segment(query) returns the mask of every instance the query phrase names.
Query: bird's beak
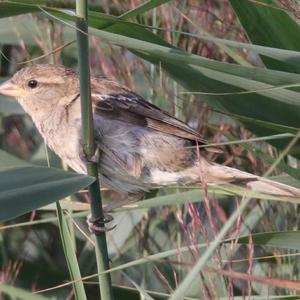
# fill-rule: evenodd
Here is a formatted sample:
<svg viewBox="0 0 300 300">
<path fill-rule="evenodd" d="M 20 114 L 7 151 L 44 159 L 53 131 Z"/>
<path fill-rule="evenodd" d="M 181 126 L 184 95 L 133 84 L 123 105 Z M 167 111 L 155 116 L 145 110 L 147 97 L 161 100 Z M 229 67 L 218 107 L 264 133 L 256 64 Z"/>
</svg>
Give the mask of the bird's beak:
<svg viewBox="0 0 300 300">
<path fill-rule="evenodd" d="M 0 94 L 13 97 L 18 97 L 22 94 L 22 90 L 15 84 L 10 80 L 8 80 L 0 84 Z"/>
</svg>

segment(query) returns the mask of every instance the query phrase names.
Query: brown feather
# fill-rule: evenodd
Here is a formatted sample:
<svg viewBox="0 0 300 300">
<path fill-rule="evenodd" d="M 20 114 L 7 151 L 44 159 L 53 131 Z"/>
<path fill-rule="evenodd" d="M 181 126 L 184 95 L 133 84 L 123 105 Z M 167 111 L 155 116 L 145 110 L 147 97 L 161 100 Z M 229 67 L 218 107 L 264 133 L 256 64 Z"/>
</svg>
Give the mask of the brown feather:
<svg viewBox="0 0 300 300">
<path fill-rule="evenodd" d="M 144 100 L 143 98 L 127 89 L 111 81 L 101 78 L 101 82 L 95 79 L 93 80 L 92 97 L 95 112 L 107 118 L 126 122 L 136 125 L 148 127 L 158 131 L 182 138 L 201 142 L 202 145 L 207 142 L 196 131 L 183 122 L 175 118 L 166 112 L 154 105 Z"/>
</svg>

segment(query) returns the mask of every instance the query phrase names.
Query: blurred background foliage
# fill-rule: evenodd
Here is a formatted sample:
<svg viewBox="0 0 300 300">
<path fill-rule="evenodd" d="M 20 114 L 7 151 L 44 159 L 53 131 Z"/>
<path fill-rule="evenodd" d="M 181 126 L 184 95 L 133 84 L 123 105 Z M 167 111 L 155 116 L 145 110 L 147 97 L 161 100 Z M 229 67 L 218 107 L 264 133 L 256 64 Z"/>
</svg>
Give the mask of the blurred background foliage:
<svg viewBox="0 0 300 300">
<path fill-rule="evenodd" d="M 263 176 L 299 131 L 300 120 L 299 92 L 300 76 L 300 7 L 298 0 L 218 0 L 148 1 L 149 6 L 141 6 L 143 0 L 90 1 L 90 49 L 91 71 L 93 75 L 103 75 L 116 80 L 136 91 L 149 101 L 168 111 L 200 132 L 212 144 L 217 144 L 222 151 L 208 153 L 210 160 Z M 155 299 L 164 299 L 175 290 L 209 242 L 214 238 L 242 199 L 232 187 L 225 191 L 219 189 L 211 191 L 208 197 L 197 187 L 183 188 L 171 187 L 161 189 L 136 206 L 122 209 L 114 214 L 116 229 L 108 233 L 109 251 L 113 269 L 128 263 L 129 267 L 112 272 L 116 299 L 143 299 L 151 296 Z M 221 246 L 206 264 L 212 269 L 204 269 L 189 290 L 187 299 L 237 299 L 248 296 L 254 299 L 297 299 L 298 281 L 288 289 L 285 282 L 276 279 L 299 280 L 299 232 L 298 201 L 267 201 L 253 199 L 246 213 L 241 216 L 230 233 L 231 240 Z M 4 80 L 28 63 L 57 63 L 77 69 L 77 54 L 75 44 L 74 16 L 70 13 L 76 4 L 72 1 L 0 1 L 0 81 Z M 8 292 L 8 287 L 16 286 L 33 292 L 58 285 L 70 279 L 59 236 L 54 205 L 51 204 L 4 223 L 0 230 L 0 273 L 2 285 L 0 299 L 16 299 L 17 291 Z M 10 179 L 19 177 L 24 162 L 42 166 L 63 167 L 58 158 L 46 148 L 36 129 L 17 103 L 0 96 L 0 177 L 2 184 L 0 203 L 5 207 Z M 82 191 L 62 201 L 82 275 L 86 276 L 97 272 L 93 248 L 85 223 L 88 208 L 86 193 Z M 300 174 L 298 170 L 299 144 L 297 142 L 272 173 L 277 179 L 299 187 Z M 44 296 L 53 299 L 73 299 L 72 286 L 67 286 L 44 292 Z M 87 179 L 71 177 L 65 196 L 87 185 Z M 85 283 L 88 299 L 98 299 L 98 289 L 90 278 Z M 10 209 L 10 216 L 18 215 L 16 206 L 23 207 L 22 194 L 16 192 L 16 201 Z M 123 197 L 105 189 L 102 194 L 107 202 Z M 56 188 L 46 185 L 44 192 L 54 201 L 58 199 L 52 193 Z M 26 169 L 28 178 L 35 184 L 37 174 Z M 271 283 L 257 282 L 253 276 L 269 279 Z M 240 279 L 242 273 L 253 277 L 253 281 Z M 150 255 L 155 257 L 143 262 L 137 259 Z M 231 276 L 226 275 L 219 270 L 230 270 Z M 188 246 L 182 254 L 178 249 Z M 138 291 L 132 281 L 140 286 Z M 202 247 L 191 247 L 199 243 Z"/>
</svg>

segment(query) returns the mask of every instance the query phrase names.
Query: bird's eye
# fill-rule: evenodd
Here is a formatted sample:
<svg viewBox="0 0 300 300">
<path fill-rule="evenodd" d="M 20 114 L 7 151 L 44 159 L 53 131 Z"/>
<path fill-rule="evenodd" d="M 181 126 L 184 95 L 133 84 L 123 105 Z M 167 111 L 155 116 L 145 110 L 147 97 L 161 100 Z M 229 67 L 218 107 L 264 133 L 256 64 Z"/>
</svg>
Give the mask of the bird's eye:
<svg viewBox="0 0 300 300">
<path fill-rule="evenodd" d="M 30 87 L 32 89 L 36 87 L 37 87 L 38 83 L 36 80 L 30 80 L 28 83 L 28 87 Z"/>
</svg>

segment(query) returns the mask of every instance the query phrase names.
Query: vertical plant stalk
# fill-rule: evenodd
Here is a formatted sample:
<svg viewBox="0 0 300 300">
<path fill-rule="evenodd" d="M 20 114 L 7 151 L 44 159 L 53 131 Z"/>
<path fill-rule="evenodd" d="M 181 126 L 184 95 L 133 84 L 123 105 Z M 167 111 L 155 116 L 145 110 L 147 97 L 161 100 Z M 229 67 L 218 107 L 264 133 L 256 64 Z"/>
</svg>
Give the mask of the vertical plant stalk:
<svg viewBox="0 0 300 300">
<path fill-rule="evenodd" d="M 91 99 L 90 74 L 89 67 L 89 61 L 88 30 L 88 0 L 76 0 L 76 10 L 77 18 L 76 27 L 80 30 L 77 30 L 77 36 L 78 58 L 79 65 L 80 85 L 81 110 L 82 122 L 83 147 L 87 163 L 87 171 L 88 175 L 95 177 L 96 181 L 89 186 L 89 193 L 92 218 L 96 219 L 103 218 L 102 199 L 101 200 L 100 185 L 98 175 L 98 164 L 92 161 L 92 159 L 95 154 L 94 133 L 94 127 L 92 110 Z M 112 288 L 110 274 L 108 273 L 103 274 L 103 272 L 109 269 L 109 263 L 106 239 L 106 235 L 104 231 L 95 236 L 96 241 L 95 246 L 97 265 L 99 276 L 100 291 L 101 299 L 106 300 L 113 300 Z"/>
</svg>

